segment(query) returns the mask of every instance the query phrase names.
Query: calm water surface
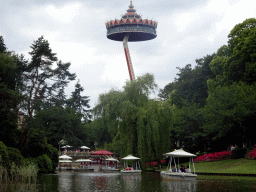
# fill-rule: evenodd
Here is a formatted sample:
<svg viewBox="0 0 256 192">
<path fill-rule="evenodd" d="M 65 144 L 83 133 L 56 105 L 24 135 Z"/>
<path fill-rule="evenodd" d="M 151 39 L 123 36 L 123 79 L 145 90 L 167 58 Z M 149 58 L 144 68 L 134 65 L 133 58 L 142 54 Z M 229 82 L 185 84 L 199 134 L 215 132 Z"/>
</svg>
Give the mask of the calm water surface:
<svg viewBox="0 0 256 192">
<path fill-rule="evenodd" d="M 84 173 L 66 172 L 62 171 L 61 173 L 55 174 L 40 175 L 38 179 L 38 191 L 57 192 L 73 192 L 96 191 L 114 191 L 118 192 L 120 191 L 124 192 L 135 191 L 151 192 L 171 191 L 184 192 L 197 191 L 201 192 L 210 191 L 215 192 L 230 191 L 234 192 L 249 191 L 256 191 L 256 185 L 253 181 L 239 180 L 234 181 L 230 180 L 207 180 L 185 181 L 171 181 L 162 179 L 158 173 L 144 172 L 140 175 L 136 176 L 126 176 L 115 173 Z"/>
</svg>

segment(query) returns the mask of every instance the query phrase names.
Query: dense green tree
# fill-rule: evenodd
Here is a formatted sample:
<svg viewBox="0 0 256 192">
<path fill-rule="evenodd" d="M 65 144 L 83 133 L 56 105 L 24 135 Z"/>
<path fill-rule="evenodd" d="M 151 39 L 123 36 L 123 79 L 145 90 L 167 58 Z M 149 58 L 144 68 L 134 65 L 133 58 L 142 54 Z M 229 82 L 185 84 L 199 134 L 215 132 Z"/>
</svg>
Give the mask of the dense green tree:
<svg viewBox="0 0 256 192">
<path fill-rule="evenodd" d="M 138 113 L 140 109 L 147 105 L 149 98 L 150 93 L 154 90 L 157 86 L 154 81 L 154 77 L 149 74 L 139 77 L 133 81 L 127 81 L 122 91 L 116 90 L 112 90 L 105 94 L 100 95 L 97 106 L 94 109 L 94 113 L 96 118 L 101 119 L 103 123 L 107 126 L 109 131 L 114 139 L 113 141 L 122 145 L 118 150 L 122 149 L 121 150 L 121 156 L 131 154 L 138 155 L 138 132 L 137 128 L 138 118 L 139 118 Z"/>
<path fill-rule="evenodd" d="M 84 121 L 89 121 L 91 117 L 90 111 L 89 108 L 90 108 L 89 101 L 91 100 L 87 99 L 90 97 L 88 96 L 82 96 L 81 94 L 84 90 L 84 89 L 78 81 L 75 86 L 75 91 L 71 93 L 71 98 L 67 100 L 67 105 L 76 110 L 76 112 L 78 112 L 82 114 L 84 119 Z"/>
<path fill-rule="evenodd" d="M 172 144 L 177 148 L 182 147 L 192 152 L 201 151 L 205 150 L 206 146 L 205 147 L 206 140 L 203 127 L 203 115 L 201 109 L 195 103 L 193 104 L 186 102 L 179 108 L 175 108 L 175 112 L 174 118 L 173 116 L 174 122 L 173 129 L 171 129 L 171 141 L 176 142 Z"/>
<path fill-rule="evenodd" d="M 207 80 L 214 77 L 214 75 L 209 66 L 209 65 L 215 54 L 211 54 L 213 55 L 207 55 L 207 56 L 196 60 L 197 65 L 196 65 L 194 69 L 191 68 L 191 64 L 187 64 L 184 68 L 177 68 L 179 69 L 179 73 L 177 73 L 178 78 L 175 78 L 174 82 L 170 83 L 169 84 L 165 86 L 163 90 L 160 90 L 159 97 L 160 97 L 166 100 L 169 97 L 171 97 L 172 103 L 180 107 L 182 106 L 185 101 L 187 101 L 191 103 L 195 103 L 201 107 L 203 107 L 205 103 L 208 96 L 208 93 Z"/>
<path fill-rule="evenodd" d="M 145 165 L 145 163 L 157 160 L 159 164 L 163 158 L 163 154 L 171 150 L 170 136 L 171 130 L 173 127 L 174 112 L 173 107 L 166 102 L 159 101 L 149 100 L 147 104 L 139 109 L 138 116 L 137 126 L 138 144 L 138 154 L 141 159 L 142 165 Z"/>
<path fill-rule="evenodd" d="M 102 148 L 106 143 L 110 143 L 111 142 L 113 137 L 111 135 L 106 124 L 106 123 L 103 122 L 103 119 L 99 118 L 91 122 L 84 125 L 84 126 L 86 130 L 87 141 L 84 143 L 88 146 L 93 147 L 90 149 L 95 149 L 95 147 L 99 147 Z M 93 145 L 97 142 L 97 146 Z"/>
<path fill-rule="evenodd" d="M 28 53 L 32 56 L 31 61 L 28 66 L 28 70 L 26 75 L 27 79 L 27 100 L 26 107 L 29 117 L 33 117 L 35 110 L 36 109 L 40 109 L 40 100 L 42 100 L 47 86 L 46 80 L 48 80 L 54 76 L 55 74 L 53 68 L 53 63 L 57 61 L 56 53 L 52 53 L 52 51 L 47 40 L 46 40 L 41 36 L 35 41 L 34 42 L 31 47 L 32 51 Z"/>
<path fill-rule="evenodd" d="M 0 130 L 0 140 L 4 141 L 6 145 L 11 147 L 15 147 L 18 143 L 19 137 L 18 139 L 19 132 L 17 129 L 17 106 L 21 100 L 21 95 L 16 89 L 16 79 L 17 65 L 16 65 L 14 57 L 9 53 L 0 53 L 0 99 L 1 97 L 0 104 L 0 120 L 1 118 L 0 125 L 1 129 Z M 7 141 L 6 138 L 10 138 Z"/>
<path fill-rule="evenodd" d="M 253 84 L 256 80 L 256 53 L 255 55 L 256 49 L 256 27 L 255 29 L 256 21 L 255 17 L 250 19 L 247 19 L 243 22 L 237 25 L 233 28 L 228 36 L 229 37 L 228 46 L 225 45 L 220 48 L 217 53 L 219 53 L 214 58 L 210 64 L 210 66 L 215 75 L 215 78 L 208 81 L 208 89 L 213 90 L 219 85 L 231 85 L 235 82 L 243 81 L 249 84 Z"/>
<path fill-rule="evenodd" d="M 0 53 L 6 53 L 7 49 L 5 43 L 4 45 L 4 40 L 2 36 L 0 36 Z"/>
<path fill-rule="evenodd" d="M 58 148 L 58 143 L 61 139 L 65 138 L 69 145 L 71 145 L 75 147 L 78 147 L 82 145 L 86 141 L 86 137 L 84 128 L 81 122 L 82 114 L 78 113 L 73 109 L 69 107 L 64 108 L 60 106 L 56 106 L 48 109 L 43 109 L 36 113 L 35 119 L 35 123 L 37 126 L 37 128 L 41 130 L 43 134 L 47 137 L 48 143 L 53 145 L 54 147 Z"/>
<path fill-rule="evenodd" d="M 208 80 L 209 97 L 208 97 L 204 115 L 206 120 L 204 127 L 207 134 L 214 140 L 221 140 L 226 146 L 231 143 L 226 143 L 225 137 L 230 137 L 229 142 L 237 143 L 240 142 L 249 142 L 252 140 L 251 135 L 253 131 L 250 124 L 255 116 L 255 90 L 254 92 L 256 77 L 255 73 L 256 71 L 256 46 L 255 33 L 256 19 L 252 18 L 251 19 L 247 19 L 233 28 L 228 36 L 229 38 L 228 45 L 224 45 L 218 50 L 217 55 L 211 62 L 210 66 L 216 77 Z"/>
<path fill-rule="evenodd" d="M 228 141 L 229 143 L 224 143 L 226 148 L 230 143 L 243 145 L 242 142 L 252 141 L 254 133 L 253 121 L 256 117 L 256 90 L 255 84 L 251 85 L 247 85 L 244 83 L 235 83 L 230 86 L 218 86 L 213 93 L 210 94 L 207 100 L 207 104 L 204 110 L 204 117 L 205 119 L 204 128 L 207 134 L 207 135 L 211 135 L 213 140 L 229 137 Z"/>
</svg>

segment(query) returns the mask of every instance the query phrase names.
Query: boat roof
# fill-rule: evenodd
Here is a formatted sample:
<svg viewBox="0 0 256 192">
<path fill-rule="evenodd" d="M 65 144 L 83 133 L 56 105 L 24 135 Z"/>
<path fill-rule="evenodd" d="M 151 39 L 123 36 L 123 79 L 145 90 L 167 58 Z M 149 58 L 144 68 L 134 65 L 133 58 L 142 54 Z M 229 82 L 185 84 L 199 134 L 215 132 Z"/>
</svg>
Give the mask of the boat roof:
<svg viewBox="0 0 256 192">
<path fill-rule="evenodd" d="M 63 155 L 59 156 L 59 159 L 72 159 L 72 157 L 66 155 Z"/>
<path fill-rule="evenodd" d="M 78 159 L 74 162 L 92 162 L 92 160 L 88 159 Z"/>
<path fill-rule="evenodd" d="M 104 160 L 109 161 L 117 161 L 118 163 L 118 160 L 114 158 L 111 157 Z"/>
<path fill-rule="evenodd" d="M 193 154 L 185 151 L 181 148 L 181 149 L 176 150 L 176 149 L 173 151 L 168 153 L 162 154 L 165 156 L 180 157 L 193 157 L 197 156 Z"/>
<path fill-rule="evenodd" d="M 69 163 L 73 161 L 70 160 L 59 160 L 59 163 Z"/>
<path fill-rule="evenodd" d="M 132 156 L 133 155 L 129 155 L 121 159 L 126 160 L 139 160 L 140 158 Z"/>
</svg>

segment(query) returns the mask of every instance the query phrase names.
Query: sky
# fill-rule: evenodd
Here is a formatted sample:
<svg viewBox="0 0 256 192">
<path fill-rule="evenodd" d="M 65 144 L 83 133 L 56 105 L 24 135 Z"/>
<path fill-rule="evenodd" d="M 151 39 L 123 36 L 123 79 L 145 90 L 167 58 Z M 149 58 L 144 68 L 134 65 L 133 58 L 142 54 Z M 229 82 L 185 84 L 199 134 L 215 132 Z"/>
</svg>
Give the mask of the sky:
<svg viewBox="0 0 256 192">
<path fill-rule="evenodd" d="M 130 4 L 129 0 L 24 0 L 1 0 L 0 9 L 0 33 L 9 51 L 13 51 L 18 54 L 23 54 L 29 59 L 30 45 L 42 35 L 49 41 L 53 53 L 57 53 L 58 59 L 64 62 L 71 62 L 70 72 L 77 74 L 77 80 L 70 83 L 66 90 L 67 97 L 74 90 L 74 86 L 78 79 L 84 89 L 83 96 L 89 96 L 91 109 L 96 105 L 99 94 L 106 93 L 112 88 L 121 90 L 125 83 L 130 80 L 125 57 L 122 42 L 107 40 L 105 23 L 110 20 L 121 19 L 121 15 L 125 14 Z M 214 53 L 223 45 L 227 44 L 229 33 L 236 24 L 241 23 L 248 18 L 255 18 L 256 12 L 256 0 L 133 0 L 132 2 L 138 14 L 141 14 L 143 19 L 152 19 L 158 22 L 157 31 L 157 37 L 153 40 L 141 42 L 129 42 L 128 44 L 134 70 L 136 76 L 141 76 L 147 73 L 153 74 L 159 89 L 163 89 L 167 84 L 173 82 L 179 70 L 175 67 L 183 68 L 190 63 L 194 69 L 195 60 Z M 157 98 L 157 92 L 150 97 Z"/>
</svg>

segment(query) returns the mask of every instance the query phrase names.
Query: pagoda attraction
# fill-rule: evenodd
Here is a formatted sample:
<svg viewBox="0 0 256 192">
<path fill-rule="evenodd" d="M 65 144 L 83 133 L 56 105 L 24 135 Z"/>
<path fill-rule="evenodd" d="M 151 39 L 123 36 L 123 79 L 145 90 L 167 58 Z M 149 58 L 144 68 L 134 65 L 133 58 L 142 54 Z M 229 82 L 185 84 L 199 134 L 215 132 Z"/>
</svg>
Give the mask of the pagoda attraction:
<svg viewBox="0 0 256 192">
<path fill-rule="evenodd" d="M 112 40 L 119 41 L 123 41 L 123 44 L 129 73 L 130 77 L 130 80 L 135 80 L 135 77 L 133 69 L 130 55 L 127 42 L 130 41 L 130 42 L 143 41 L 150 40 L 156 38 L 157 34 L 156 35 L 157 22 L 155 21 L 150 20 L 146 19 L 143 20 L 140 15 L 137 14 L 131 0 L 129 8 L 126 14 L 122 16 L 123 17 L 119 20 L 117 19 L 106 22 L 107 34 L 107 38 Z"/>
</svg>

